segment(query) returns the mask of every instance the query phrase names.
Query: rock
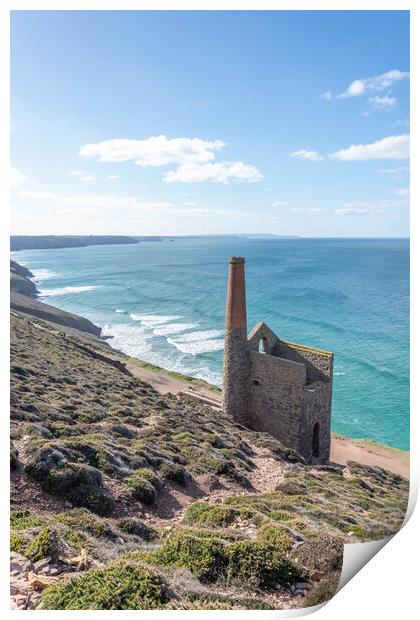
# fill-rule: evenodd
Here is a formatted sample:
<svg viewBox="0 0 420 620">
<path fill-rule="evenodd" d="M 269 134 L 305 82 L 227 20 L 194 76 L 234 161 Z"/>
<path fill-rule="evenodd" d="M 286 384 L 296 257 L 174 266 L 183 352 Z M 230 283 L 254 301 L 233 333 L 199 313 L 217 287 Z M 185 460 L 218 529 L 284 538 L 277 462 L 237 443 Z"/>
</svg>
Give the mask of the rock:
<svg viewBox="0 0 420 620">
<path fill-rule="evenodd" d="M 54 567 L 49 567 L 49 575 L 51 576 L 55 576 L 59 575 L 62 571 L 57 567 L 52 566 Z"/>
<path fill-rule="evenodd" d="M 322 576 L 320 572 L 315 570 L 309 573 L 309 577 L 311 581 L 320 581 L 320 580 Z"/>
<path fill-rule="evenodd" d="M 299 582 L 295 583 L 295 585 L 296 588 L 302 590 L 308 590 L 313 588 L 314 587 L 310 584 L 305 582 Z"/>
<path fill-rule="evenodd" d="M 33 573 L 29 573 L 28 576 L 28 581 L 31 587 L 35 589 L 42 590 L 46 588 L 50 584 L 49 580 L 45 579 L 46 578 L 41 576 Z"/>
<path fill-rule="evenodd" d="M 33 572 L 38 573 L 40 572 L 49 565 L 52 559 L 50 556 L 37 561 L 33 566 Z"/>
</svg>

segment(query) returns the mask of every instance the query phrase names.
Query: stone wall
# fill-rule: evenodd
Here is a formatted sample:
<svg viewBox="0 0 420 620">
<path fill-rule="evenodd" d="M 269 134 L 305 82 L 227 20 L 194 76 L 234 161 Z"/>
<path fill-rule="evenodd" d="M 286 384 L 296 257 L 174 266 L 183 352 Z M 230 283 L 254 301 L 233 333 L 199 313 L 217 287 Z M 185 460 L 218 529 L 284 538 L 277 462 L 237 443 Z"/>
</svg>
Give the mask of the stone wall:
<svg viewBox="0 0 420 620">
<path fill-rule="evenodd" d="M 299 453 L 308 461 L 314 463 L 328 463 L 330 455 L 330 447 L 331 439 L 330 434 L 331 412 L 331 383 L 319 381 L 306 386 L 304 390 L 302 414 L 300 429 L 300 444 Z M 314 451 L 314 435 L 316 424 L 319 425 L 319 449 L 318 456 Z"/>
<path fill-rule="evenodd" d="M 302 417 L 303 398 L 306 374 L 304 365 L 254 351 L 250 351 L 250 392 L 249 396 L 250 426 L 253 430 L 269 433 L 281 441 L 286 446 L 298 450 L 300 446 L 300 421 Z"/>
<path fill-rule="evenodd" d="M 249 426 L 249 397 L 250 369 L 249 352 L 247 340 L 246 329 L 233 327 L 231 328 L 226 328 L 225 334 L 224 353 L 223 387 L 222 408 L 224 412 L 238 422 L 245 426 Z"/>
<path fill-rule="evenodd" d="M 332 376 L 333 354 L 329 352 L 316 349 L 297 344 L 279 340 L 273 352 L 274 355 L 293 361 L 305 364 L 307 371 L 307 378 L 306 380 L 308 384 L 317 381 L 330 381 Z"/>
</svg>

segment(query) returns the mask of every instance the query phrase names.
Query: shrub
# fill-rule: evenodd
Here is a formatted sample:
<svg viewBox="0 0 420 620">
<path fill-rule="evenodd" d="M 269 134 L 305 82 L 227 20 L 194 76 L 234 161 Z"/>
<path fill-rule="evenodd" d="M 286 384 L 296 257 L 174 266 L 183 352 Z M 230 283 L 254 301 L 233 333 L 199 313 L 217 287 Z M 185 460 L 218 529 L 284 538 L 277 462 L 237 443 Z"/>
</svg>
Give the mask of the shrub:
<svg viewBox="0 0 420 620">
<path fill-rule="evenodd" d="M 338 588 L 339 583 L 341 575 L 341 570 L 331 574 L 325 579 L 321 582 L 319 586 L 310 591 L 306 598 L 305 603 L 305 607 L 311 607 L 319 604 L 324 603 L 331 599 L 335 594 Z"/>
<path fill-rule="evenodd" d="M 227 560 L 225 550 L 225 546 L 221 541 L 211 537 L 205 538 L 200 538 L 178 532 L 165 542 L 161 549 L 153 554 L 153 560 L 164 565 L 174 565 L 188 569 L 201 580 L 212 582 L 225 573 L 227 564 Z"/>
<path fill-rule="evenodd" d="M 269 524 L 265 524 L 260 530 L 259 535 L 259 539 L 270 544 L 277 550 L 282 552 L 287 551 L 291 549 L 293 545 L 293 541 L 285 528 L 277 526 L 273 526 Z"/>
<path fill-rule="evenodd" d="M 24 555 L 34 562 L 47 557 L 57 558 L 59 553 L 59 542 L 56 533 L 48 527 L 44 527 L 39 533 L 26 547 L 23 553 Z"/>
<path fill-rule="evenodd" d="M 344 546 L 342 540 L 336 537 L 331 536 L 325 533 L 322 533 L 306 541 L 291 552 L 291 557 L 298 563 L 308 569 L 323 572 L 327 572 L 341 569 L 342 563 Z"/>
<path fill-rule="evenodd" d="M 133 474 L 126 479 L 126 483 L 133 489 L 133 496 L 138 500 L 148 505 L 153 504 L 157 497 L 157 493 L 155 488 L 152 483 L 143 476 L 137 473 Z"/>
<path fill-rule="evenodd" d="M 84 506 L 101 515 L 108 515 L 114 510 L 114 503 L 112 498 L 103 487 L 101 472 L 95 468 L 85 464 L 70 462 L 66 459 L 71 459 L 71 453 L 63 446 L 49 447 L 34 451 L 25 468 L 26 472 L 39 481 L 45 491 L 63 495 L 75 506 Z"/>
<path fill-rule="evenodd" d="M 223 527 L 232 524 L 238 514 L 238 511 L 230 507 L 221 505 L 219 506 L 213 506 L 200 502 L 198 502 L 191 505 L 186 511 L 183 520 L 189 523 L 194 523 L 206 525 L 210 525 L 216 527 Z"/>
<path fill-rule="evenodd" d="M 13 530 L 22 530 L 29 529 L 35 527 L 39 527 L 45 524 L 45 520 L 34 513 L 27 510 L 16 510 L 12 509 L 10 512 L 10 528 Z"/>
<path fill-rule="evenodd" d="M 81 530 L 100 538 L 105 537 L 113 538 L 115 535 L 111 528 L 108 524 L 91 513 L 87 510 L 82 508 L 69 510 L 71 511 L 61 513 L 56 516 L 57 521 L 77 530 Z"/>
<path fill-rule="evenodd" d="M 61 584 L 48 587 L 41 595 L 42 609 L 59 610 L 80 610 L 87 609 L 110 610 L 133 610 L 158 609 L 162 607 L 167 598 L 165 584 L 157 573 L 146 567 L 128 562 L 120 562 L 109 567 L 93 570 L 81 577 L 73 579 Z"/>
<path fill-rule="evenodd" d="M 23 536 L 19 534 L 11 534 L 10 539 L 10 551 L 12 551 L 21 552 L 25 545 L 25 540 Z"/>
<path fill-rule="evenodd" d="M 123 532 L 127 534 L 137 536 L 141 538 L 146 541 L 150 541 L 155 539 L 157 535 L 156 531 L 151 527 L 147 525 L 139 519 L 133 517 L 119 518 L 116 523 L 117 527 Z"/>
<path fill-rule="evenodd" d="M 185 485 L 187 481 L 187 476 L 185 468 L 181 465 L 173 465 L 169 463 L 163 463 L 159 469 L 160 474 L 166 479 L 177 483 L 181 485 Z"/>
<path fill-rule="evenodd" d="M 265 589 L 269 589 L 278 585 L 289 585 L 302 576 L 297 566 L 281 555 L 275 547 L 268 543 L 263 542 L 245 541 L 230 544 L 227 548 L 227 553 L 229 564 L 227 576 L 229 580 L 238 581 L 251 586 Z"/>
</svg>

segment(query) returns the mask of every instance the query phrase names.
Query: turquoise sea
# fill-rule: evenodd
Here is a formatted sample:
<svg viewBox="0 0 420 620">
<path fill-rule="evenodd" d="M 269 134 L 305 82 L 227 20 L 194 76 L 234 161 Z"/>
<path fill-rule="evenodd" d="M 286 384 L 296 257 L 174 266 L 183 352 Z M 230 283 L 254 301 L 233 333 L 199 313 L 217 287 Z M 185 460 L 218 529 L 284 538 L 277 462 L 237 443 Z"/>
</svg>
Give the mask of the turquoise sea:
<svg viewBox="0 0 420 620">
<path fill-rule="evenodd" d="M 223 359 L 223 335 L 228 256 L 243 255 L 246 260 L 248 324 L 249 331 L 257 321 L 264 320 L 281 338 L 333 351 L 335 355 L 332 426 L 334 431 L 352 437 L 366 437 L 403 449 L 409 449 L 409 241 L 401 239 L 329 239 L 175 238 L 174 241 L 148 242 L 130 245 L 13 252 L 13 258 L 32 270 L 47 303 L 85 316 L 102 327 L 105 335 L 112 336 L 111 344 L 129 354 L 157 365 L 201 378 L 220 385 Z"/>
</svg>

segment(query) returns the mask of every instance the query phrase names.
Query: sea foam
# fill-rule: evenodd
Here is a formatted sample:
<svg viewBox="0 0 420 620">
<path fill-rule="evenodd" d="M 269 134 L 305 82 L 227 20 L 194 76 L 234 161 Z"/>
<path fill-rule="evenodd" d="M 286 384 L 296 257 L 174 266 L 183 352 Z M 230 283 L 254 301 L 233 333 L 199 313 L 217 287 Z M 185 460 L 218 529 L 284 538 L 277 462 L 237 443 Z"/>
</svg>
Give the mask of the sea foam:
<svg viewBox="0 0 420 620">
<path fill-rule="evenodd" d="M 41 268 L 39 269 L 32 269 L 31 272 L 33 274 L 33 278 L 32 279 L 36 281 L 39 281 L 59 276 L 60 274 L 56 272 L 49 270 L 45 268 Z"/>
<path fill-rule="evenodd" d="M 101 287 L 98 285 L 87 285 L 85 286 L 69 286 L 52 289 L 42 289 L 40 292 L 42 297 L 48 297 L 64 295 L 71 294 L 75 294 L 90 291 Z"/>
</svg>

